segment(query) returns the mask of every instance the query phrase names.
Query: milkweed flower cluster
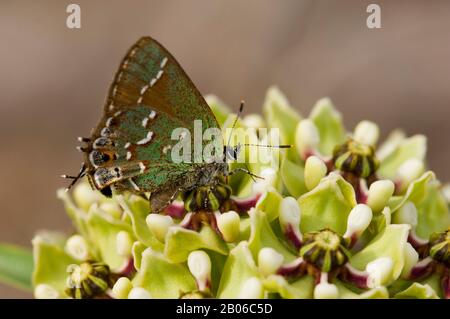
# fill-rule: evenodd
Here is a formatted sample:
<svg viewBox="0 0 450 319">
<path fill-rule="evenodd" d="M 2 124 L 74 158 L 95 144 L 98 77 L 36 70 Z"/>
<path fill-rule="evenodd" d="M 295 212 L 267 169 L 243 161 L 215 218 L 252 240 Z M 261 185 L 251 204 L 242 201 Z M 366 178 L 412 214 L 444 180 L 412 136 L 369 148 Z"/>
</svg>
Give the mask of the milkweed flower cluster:
<svg viewBox="0 0 450 319">
<path fill-rule="evenodd" d="M 260 128 L 279 128 L 282 143 L 294 145 L 290 150 L 274 150 L 281 159 L 278 169 L 254 163 L 248 164 L 251 172 L 265 178 L 253 180 L 249 175 L 235 175 L 220 182 L 212 192 L 206 185 L 185 194 L 170 205 L 160 214 L 152 214 L 147 198 L 130 194 L 117 194 L 108 200 L 84 182 L 76 186 L 71 195 L 60 189 L 57 193 L 76 229 L 72 235 L 42 231 L 33 240 L 35 267 L 33 277 L 35 298 L 403 298 L 450 298 L 450 236 L 449 191 L 425 165 L 426 139 L 423 135 L 406 136 L 402 131 L 393 131 L 384 142 L 379 142 L 379 127 L 371 121 L 362 121 L 351 131 L 345 130 L 341 116 L 329 99 L 319 99 L 307 118 L 299 115 L 277 88 L 270 88 L 263 106 L 263 115 L 251 114 L 238 121 L 239 126 L 252 129 L 262 145 L 267 137 L 259 133 Z M 219 99 L 209 96 L 207 100 L 222 128 L 231 127 L 235 117 Z M 233 169 L 243 163 L 231 163 Z"/>
</svg>

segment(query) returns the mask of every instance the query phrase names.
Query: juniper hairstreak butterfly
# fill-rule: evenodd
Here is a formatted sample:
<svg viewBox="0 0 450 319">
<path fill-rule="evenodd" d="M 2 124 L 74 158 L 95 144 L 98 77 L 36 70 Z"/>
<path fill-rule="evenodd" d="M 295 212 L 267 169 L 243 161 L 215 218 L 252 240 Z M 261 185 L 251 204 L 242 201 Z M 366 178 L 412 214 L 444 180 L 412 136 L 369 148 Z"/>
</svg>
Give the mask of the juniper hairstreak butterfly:
<svg viewBox="0 0 450 319">
<path fill-rule="evenodd" d="M 63 176 L 74 179 L 68 189 L 81 177 L 87 176 L 92 186 L 106 196 L 112 196 L 112 189 L 119 192 L 128 191 L 139 194 L 150 192 L 150 200 L 152 211 L 157 212 L 164 208 L 179 194 L 196 188 L 215 184 L 223 177 L 229 175 L 227 158 L 236 159 L 239 147 L 222 146 L 225 160 L 205 162 L 196 158 L 186 162 L 174 162 L 171 156 L 171 150 L 178 141 L 171 138 L 174 130 L 181 127 L 193 132 L 195 120 L 201 120 L 203 132 L 210 128 L 219 128 L 216 118 L 200 93 L 175 59 L 161 44 L 149 37 L 143 37 L 131 47 L 121 63 L 108 94 L 101 119 L 89 138 L 78 138 L 87 145 L 78 148 L 86 155 L 78 176 Z M 220 139 L 215 143 L 223 143 Z"/>
</svg>

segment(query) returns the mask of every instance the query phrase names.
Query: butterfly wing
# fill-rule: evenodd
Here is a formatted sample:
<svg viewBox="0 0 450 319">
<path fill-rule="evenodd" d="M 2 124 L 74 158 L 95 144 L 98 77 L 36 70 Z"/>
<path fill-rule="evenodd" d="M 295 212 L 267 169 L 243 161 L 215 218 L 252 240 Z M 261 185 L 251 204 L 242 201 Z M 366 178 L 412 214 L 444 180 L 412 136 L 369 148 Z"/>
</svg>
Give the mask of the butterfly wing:
<svg viewBox="0 0 450 319">
<path fill-rule="evenodd" d="M 88 172 L 91 172 L 94 182 L 98 188 L 114 184 L 119 188 L 144 192 L 173 188 L 174 181 L 183 179 L 185 184 L 179 183 L 180 188 L 187 187 L 186 183 L 191 183 L 200 166 L 209 164 L 198 163 L 198 158 L 192 158 L 192 163 L 173 163 L 171 156 L 171 150 L 178 141 L 171 138 L 172 132 L 178 128 L 184 128 L 187 133 L 194 131 L 194 120 L 201 120 L 203 133 L 206 129 L 219 126 L 211 110 L 200 93 L 175 59 L 164 47 L 150 37 L 144 37 L 132 46 L 123 60 L 110 88 L 101 121 L 94 130 L 92 136 L 92 152 L 87 155 Z M 191 139 L 192 150 L 194 145 Z"/>
</svg>

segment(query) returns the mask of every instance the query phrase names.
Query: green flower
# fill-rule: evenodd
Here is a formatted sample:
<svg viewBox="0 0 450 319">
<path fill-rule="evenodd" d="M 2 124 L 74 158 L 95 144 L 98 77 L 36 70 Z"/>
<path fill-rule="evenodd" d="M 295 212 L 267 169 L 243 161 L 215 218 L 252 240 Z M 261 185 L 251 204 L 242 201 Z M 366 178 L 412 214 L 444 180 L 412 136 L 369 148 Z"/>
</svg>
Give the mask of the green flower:
<svg viewBox="0 0 450 319">
<path fill-rule="evenodd" d="M 287 298 L 450 298 L 450 212 L 450 187 L 442 185 L 425 164 L 426 138 L 421 135 L 406 137 L 401 131 L 393 131 L 383 143 L 378 143 L 380 133 L 377 124 L 365 120 L 358 123 L 351 133 L 345 129 L 342 116 L 328 98 L 320 99 L 307 117 L 301 116 L 278 89 L 273 87 L 267 91 L 262 114 L 249 114 L 238 120 L 233 135 L 227 130 L 237 119 L 227 106 L 216 97 L 210 96 L 206 98 L 224 132 L 224 140 L 233 144 L 270 144 L 278 137 L 280 143 L 292 145 L 290 149 L 269 148 L 262 155 L 276 165 L 251 161 L 255 147 L 242 147 L 241 158 L 249 163 L 230 162 L 230 169 L 247 169 L 263 179 L 254 179 L 246 174 L 236 174 L 223 179 L 215 185 L 200 187 L 184 193 L 159 214 L 150 213 L 150 206 L 146 197 L 123 193 L 107 199 L 84 181 L 74 187 L 72 195 L 61 190 L 56 193 L 63 203 L 75 229 L 70 235 L 48 232 L 39 232 L 33 240 L 34 267 L 32 276 L 24 272 L 31 257 L 21 250 L 0 246 L 0 277 L 25 288 L 31 276 L 35 298 Z M 24 263 L 23 267 L 11 266 L 12 261 Z M 239 133 L 239 128 L 248 130 L 245 136 Z M 280 129 L 277 134 L 271 128 Z"/>
</svg>

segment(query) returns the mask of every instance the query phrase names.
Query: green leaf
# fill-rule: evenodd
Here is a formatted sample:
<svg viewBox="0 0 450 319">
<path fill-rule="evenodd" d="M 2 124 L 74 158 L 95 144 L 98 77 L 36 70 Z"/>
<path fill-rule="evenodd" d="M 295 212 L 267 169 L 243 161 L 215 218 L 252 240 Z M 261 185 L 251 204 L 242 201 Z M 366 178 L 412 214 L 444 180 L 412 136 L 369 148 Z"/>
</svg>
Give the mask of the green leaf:
<svg viewBox="0 0 450 319">
<path fill-rule="evenodd" d="M 93 205 L 88 213 L 87 224 L 90 239 L 95 245 L 100 259 L 108 265 L 114 271 L 122 269 L 127 262 L 129 257 L 119 255 L 117 251 L 117 234 L 121 231 L 125 231 L 133 238 L 133 233 L 130 225 L 121 220 L 115 219 L 110 215 L 101 210 L 95 205 Z"/>
<path fill-rule="evenodd" d="M 336 279 L 333 283 L 337 286 L 339 293 L 339 298 L 342 299 L 384 299 L 389 298 L 389 294 L 386 288 L 384 287 L 379 287 L 357 293 L 347 288 L 343 283 Z"/>
<path fill-rule="evenodd" d="M 415 159 L 424 160 L 427 146 L 426 145 L 426 137 L 422 135 L 416 135 L 409 138 L 405 138 L 400 141 L 396 140 L 394 145 L 392 145 L 392 149 L 389 154 L 387 154 L 385 158 L 380 158 L 381 162 L 380 167 L 377 173 L 382 177 L 391 179 L 395 178 L 398 168 L 409 159 Z"/>
<path fill-rule="evenodd" d="M 295 137 L 293 133 L 296 129 L 297 125 L 301 119 L 301 117 L 296 110 L 292 108 L 286 98 L 277 87 L 270 87 L 267 92 L 263 107 L 263 113 L 269 128 L 274 128 L 280 130 L 281 143 L 293 145 L 287 152 L 288 156 L 292 161 L 298 158 L 297 152 L 295 149 Z"/>
<path fill-rule="evenodd" d="M 327 155 L 331 155 L 335 146 L 342 144 L 345 140 L 345 130 L 342 121 L 342 116 L 335 108 L 329 98 L 323 98 L 316 103 L 309 117 L 313 121 L 317 128 L 319 133 L 320 139 L 319 149 L 322 154 Z"/>
<path fill-rule="evenodd" d="M 393 262 L 393 267 L 390 278 L 391 282 L 397 279 L 401 274 L 405 261 L 405 252 L 410 226 L 405 224 L 392 224 L 386 226 L 383 231 L 376 236 L 366 247 L 352 257 L 351 257 L 350 262 L 352 266 L 359 270 L 364 270 L 368 263 L 382 257 L 389 257 Z"/>
<path fill-rule="evenodd" d="M 33 257 L 30 251 L 21 247 L 9 244 L 0 244 L 0 282 L 10 285 L 14 287 L 26 290 L 32 290 L 31 279 L 33 268 Z"/>
<path fill-rule="evenodd" d="M 254 209 L 249 212 L 251 223 L 251 233 L 248 246 L 252 253 L 255 260 L 257 259 L 259 251 L 263 248 L 269 247 L 272 248 L 279 253 L 283 255 L 285 262 L 289 262 L 298 257 L 291 252 L 280 242 L 278 238 L 274 233 L 267 219 L 267 215 L 263 212 Z"/>
<path fill-rule="evenodd" d="M 218 236 L 216 232 L 206 225 L 203 225 L 202 229 L 198 232 L 187 229 L 177 226 L 170 227 L 166 236 L 166 240 L 164 254 L 171 262 L 182 262 L 187 259 L 190 252 L 200 249 L 207 249 L 224 255 L 228 254 L 228 247 L 224 241 Z"/>
<path fill-rule="evenodd" d="M 332 173 L 321 180 L 318 186 L 309 192 L 301 196 L 298 200 L 302 213 L 300 228 L 303 233 L 321 230 L 325 228 L 329 228 L 341 235 L 345 233 L 348 216 L 351 210 L 356 204 L 355 194 L 352 186 L 348 183 L 338 174 Z"/>
<path fill-rule="evenodd" d="M 218 290 L 217 297 L 220 298 L 238 298 L 242 287 L 246 280 L 252 277 L 259 277 L 259 273 L 248 246 L 248 242 L 242 241 L 235 248 L 231 250 L 223 269 L 222 275 Z"/>
<path fill-rule="evenodd" d="M 279 275 L 271 275 L 263 281 L 265 287 L 268 291 L 278 293 L 282 298 L 291 299 L 313 299 L 314 282 L 314 278 L 310 275 L 306 275 L 295 281 L 290 283 L 283 277 Z"/>
<path fill-rule="evenodd" d="M 402 299 L 439 299 L 439 297 L 431 286 L 427 284 L 422 284 L 415 282 L 410 286 L 406 289 L 398 293 L 393 298 Z"/>
<path fill-rule="evenodd" d="M 450 217 L 449 208 L 445 198 L 441 191 L 439 182 L 435 181 L 428 182 L 426 193 L 424 200 L 417 205 L 418 215 L 418 223 L 415 230 L 417 235 L 422 238 L 428 239 L 432 233 L 445 231 L 450 225 Z"/>
<path fill-rule="evenodd" d="M 149 291 L 153 299 L 154 298 L 179 298 L 181 294 L 193 291 L 196 289 L 196 285 L 195 280 L 189 271 L 185 263 L 172 263 L 167 260 L 162 253 L 155 251 L 148 247 L 146 250 L 142 252 L 141 266 L 138 272 L 132 282 L 135 287 L 142 287 Z"/>
<path fill-rule="evenodd" d="M 277 192 L 273 189 L 266 192 L 261 196 L 256 204 L 255 208 L 258 210 L 262 211 L 266 214 L 268 219 L 270 222 L 277 218 L 279 214 L 279 208 L 282 198 L 282 196 Z"/>
<path fill-rule="evenodd" d="M 86 222 L 87 212 L 80 208 L 75 205 L 72 199 L 67 192 L 63 189 L 59 189 L 57 192 L 57 197 L 63 201 L 67 215 L 68 215 L 78 233 L 84 237 L 88 237 L 88 232 L 86 228 Z M 81 187 L 78 184 L 77 187 Z"/>
<path fill-rule="evenodd" d="M 293 162 L 286 158 L 283 160 L 282 165 L 280 171 L 282 180 L 285 187 L 291 196 L 297 198 L 308 191 L 305 185 L 304 178 L 304 167 Z"/>
<path fill-rule="evenodd" d="M 34 238 L 32 242 L 33 244 L 34 268 L 32 280 L 34 288 L 35 287 L 40 284 L 46 284 L 50 286 L 58 292 L 60 296 L 66 296 L 64 291 L 66 287 L 67 267 L 70 265 L 79 263 L 78 261 L 68 255 L 64 250 L 65 239 L 62 235 L 54 233 L 41 233 Z"/>
<path fill-rule="evenodd" d="M 391 198 L 389 202 L 389 206 L 391 209 L 392 213 L 395 213 L 400 207 L 404 205 L 406 201 L 412 201 L 416 206 L 420 204 L 424 199 L 426 195 L 427 191 L 427 186 L 430 181 L 435 179 L 434 173 L 430 171 L 426 172 L 419 178 L 410 184 L 404 196 L 396 196 Z"/>
<path fill-rule="evenodd" d="M 139 241 L 155 250 L 163 251 L 164 245 L 156 239 L 148 227 L 146 222 L 146 218 L 150 211 L 150 207 L 149 202 L 141 197 L 137 196 L 131 196 L 127 200 L 124 196 L 120 195 L 116 196 L 118 201 L 124 210 L 126 214 L 130 217 L 133 231 Z"/>
</svg>

